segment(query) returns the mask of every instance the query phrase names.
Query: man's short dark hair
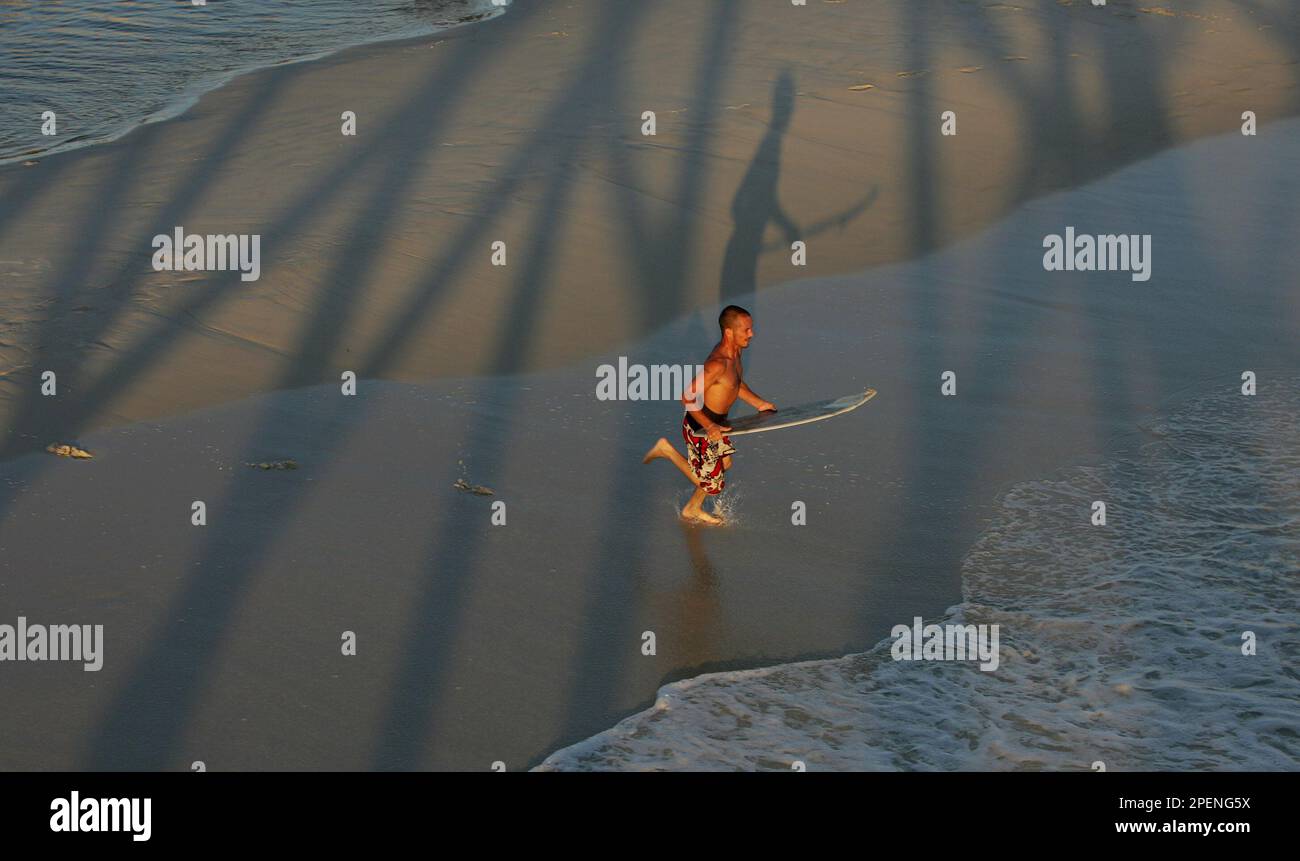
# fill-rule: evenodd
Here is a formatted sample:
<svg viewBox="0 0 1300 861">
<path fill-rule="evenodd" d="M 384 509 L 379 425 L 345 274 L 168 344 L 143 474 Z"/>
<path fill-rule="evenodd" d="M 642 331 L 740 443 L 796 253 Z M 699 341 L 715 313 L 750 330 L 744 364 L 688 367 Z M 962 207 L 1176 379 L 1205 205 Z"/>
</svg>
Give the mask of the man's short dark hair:
<svg viewBox="0 0 1300 861">
<path fill-rule="evenodd" d="M 737 305 L 727 305 L 721 312 L 719 316 L 719 323 L 720 329 L 724 331 L 731 328 L 735 323 L 738 318 L 751 316 L 747 310 Z"/>
</svg>

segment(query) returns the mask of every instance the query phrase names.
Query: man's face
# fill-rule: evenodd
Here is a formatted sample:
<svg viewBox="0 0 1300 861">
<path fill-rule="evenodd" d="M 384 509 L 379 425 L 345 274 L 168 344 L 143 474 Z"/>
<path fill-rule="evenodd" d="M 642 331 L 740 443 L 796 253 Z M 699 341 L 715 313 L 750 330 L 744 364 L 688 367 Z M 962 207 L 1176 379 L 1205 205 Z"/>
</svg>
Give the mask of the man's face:
<svg viewBox="0 0 1300 861">
<path fill-rule="evenodd" d="M 751 317 L 746 316 L 737 319 L 731 330 L 733 334 L 735 342 L 739 348 L 743 349 L 747 347 L 754 336 Z"/>
</svg>

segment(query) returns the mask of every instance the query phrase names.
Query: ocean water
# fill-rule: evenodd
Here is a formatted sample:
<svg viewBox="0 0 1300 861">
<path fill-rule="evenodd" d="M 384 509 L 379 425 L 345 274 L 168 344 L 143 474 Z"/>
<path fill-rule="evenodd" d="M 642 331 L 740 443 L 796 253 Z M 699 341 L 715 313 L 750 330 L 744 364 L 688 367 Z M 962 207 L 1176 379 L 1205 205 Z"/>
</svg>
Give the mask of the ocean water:
<svg viewBox="0 0 1300 861">
<path fill-rule="evenodd" d="M 488 0 L 210 0 L 201 8 L 176 0 L 60 0 L 13 0 L 0 4 L 0 163 L 37 157 L 51 152 L 115 139 L 141 123 L 178 115 L 202 94 L 236 75 L 262 67 L 313 58 L 358 44 L 415 36 L 499 14 L 504 9 Z M 57 136 L 42 135 L 42 113 L 50 109 L 57 114 Z"/>
<path fill-rule="evenodd" d="M 1293 770 L 1300 767 L 1300 418 L 1300 378 L 1278 378 L 1255 396 L 1203 390 L 1179 396 L 1142 427 L 1146 441 L 1133 458 L 1067 468 L 1008 489 L 991 524 L 963 560 L 963 601 L 935 623 L 999 624 L 1001 663 L 995 672 L 982 672 L 974 662 L 893 661 L 888 638 L 868 652 L 841 658 L 701 676 L 661 687 L 654 706 L 587 740 L 550 755 L 539 770 L 791 769 L 796 760 L 812 770 L 1090 770 L 1100 760 L 1107 770 Z M 1090 525 L 1092 501 L 1107 502 L 1107 526 Z M 1257 654 L 1242 654 L 1244 632 L 1254 633 Z"/>
</svg>

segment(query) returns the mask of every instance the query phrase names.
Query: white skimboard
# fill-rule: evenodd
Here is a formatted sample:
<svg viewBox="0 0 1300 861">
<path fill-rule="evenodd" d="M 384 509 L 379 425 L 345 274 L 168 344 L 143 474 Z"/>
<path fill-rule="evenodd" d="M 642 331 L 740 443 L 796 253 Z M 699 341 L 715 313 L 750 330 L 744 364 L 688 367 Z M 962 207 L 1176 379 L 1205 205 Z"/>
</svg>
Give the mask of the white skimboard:
<svg viewBox="0 0 1300 861">
<path fill-rule="evenodd" d="M 775 430 L 819 421 L 843 414 L 858 408 L 878 394 L 873 388 L 861 393 L 773 411 L 766 411 L 728 421 L 731 428 L 725 435 L 734 436 Z"/>
</svg>

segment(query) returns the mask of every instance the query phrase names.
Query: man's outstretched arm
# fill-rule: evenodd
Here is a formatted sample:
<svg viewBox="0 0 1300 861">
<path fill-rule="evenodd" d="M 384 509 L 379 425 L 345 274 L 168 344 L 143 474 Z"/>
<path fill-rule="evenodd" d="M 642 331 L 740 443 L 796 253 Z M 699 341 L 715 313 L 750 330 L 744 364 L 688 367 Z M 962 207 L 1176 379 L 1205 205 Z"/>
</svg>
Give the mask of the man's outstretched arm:
<svg viewBox="0 0 1300 861">
<path fill-rule="evenodd" d="M 777 407 L 773 404 L 763 399 L 755 393 L 742 381 L 739 391 L 739 397 L 759 411 L 776 411 Z"/>
</svg>

